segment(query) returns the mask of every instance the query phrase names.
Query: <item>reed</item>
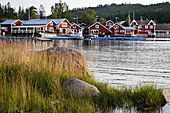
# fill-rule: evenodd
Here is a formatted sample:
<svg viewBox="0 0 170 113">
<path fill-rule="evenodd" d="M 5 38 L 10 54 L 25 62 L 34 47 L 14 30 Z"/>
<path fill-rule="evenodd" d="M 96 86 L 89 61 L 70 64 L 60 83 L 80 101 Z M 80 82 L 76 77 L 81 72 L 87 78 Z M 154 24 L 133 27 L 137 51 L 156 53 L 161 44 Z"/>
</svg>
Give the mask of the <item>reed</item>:
<svg viewBox="0 0 170 113">
<path fill-rule="evenodd" d="M 131 88 L 125 88 L 117 89 L 113 87 L 109 87 L 108 84 L 100 83 L 96 82 L 94 78 L 85 75 L 81 70 L 77 69 L 74 62 L 66 64 L 63 64 L 64 56 L 60 56 L 57 58 L 54 56 L 47 56 L 47 54 L 43 52 L 35 52 L 28 49 L 29 42 L 25 42 L 11 41 L 7 42 L 2 40 L 0 43 L 0 104 L 0 112 L 62 112 L 87 112 L 106 111 L 118 107 L 125 108 L 129 108 L 134 107 L 143 109 L 147 107 L 160 107 L 163 100 L 163 97 L 160 98 L 160 92 L 157 92 L 157 88 L 150 86 Z M 69 78 L 78 78 L 96 86 L 101 92 L 101 95 L 98 100 L 94 102 L 91 98 L 85 97 L 76 97 L 71 94 L 65 95 L 62 89 L 62 83 Z"/>
</svg>

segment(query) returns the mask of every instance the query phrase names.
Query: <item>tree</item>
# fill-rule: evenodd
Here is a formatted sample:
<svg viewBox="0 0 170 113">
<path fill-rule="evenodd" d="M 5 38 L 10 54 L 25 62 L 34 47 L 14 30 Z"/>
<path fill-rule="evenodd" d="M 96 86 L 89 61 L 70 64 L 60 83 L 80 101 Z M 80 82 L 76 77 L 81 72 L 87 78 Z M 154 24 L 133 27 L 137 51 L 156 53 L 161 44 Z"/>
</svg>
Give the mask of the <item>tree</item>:
<svg viewBox="0 0 170 113">
<path fill-rule="evenodd" d="M 21 6 L 19 6 L 18 13 L 18 18 L 21 18 Z"/>
<path fill-rule="evenodd" d="M 129 26 L 130 26 L 130 20 L 131 22 L 130 14 L 130 12 L 128 16 L 126 19 L 126 25 Z"/>
<path fill-rule="evenodd" d="M 71 20 L 71 15 L 72 17 L 71 12 L 71 10 L 70 12 L 68 5 L 64 2 L 63 4 L 61 0 L 60 0 L 59 3 L 55 3 L 55 5 L 51 7 L 51 11 L 52 13 L 50 18 L 60 18 L 58 19 L 63 18 L 68 18 L 66 19 Z"/>
<path fill-rule="evenodd" d="M 0 18 L 3 18 L 3 10 L 1 6 L 1 3 L 0 5 Z"/>
<path fill-rule="evenodd" d="M 100 19 L 99 17 L 99 22 L 105 22 L 107 20 L 101 17 Z"/>
<path fill-rule="evenodd" d="M 37 8 L 33 6 L 32 5 L 29 9 L 30 17 L 30 19 L 37 19 Z"/>
<path fill-rule="evenodd" d="M 41 4 L 39 8 L 39 13 L 40 19 L 45 19 L 45 10 L 42 4 Z"/>
<path fill-rule="evenodd" d="M 87 24 L 87 25 L 91 23 L 94 23 L 96 20 L 95 16 L 96 14 L 95 10 L 91 9 L 86 9 L 86 10 L 82 12 L 82 16 L 81 17 L 83 22 Z"/>
</svg>

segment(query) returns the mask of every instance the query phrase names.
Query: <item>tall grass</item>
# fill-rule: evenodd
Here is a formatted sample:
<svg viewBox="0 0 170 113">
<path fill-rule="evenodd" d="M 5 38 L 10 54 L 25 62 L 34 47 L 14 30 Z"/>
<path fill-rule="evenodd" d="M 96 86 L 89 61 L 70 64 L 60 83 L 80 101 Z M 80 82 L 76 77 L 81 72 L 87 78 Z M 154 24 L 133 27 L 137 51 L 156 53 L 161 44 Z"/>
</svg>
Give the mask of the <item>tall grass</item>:
<svg viewBox="0 0 170 113">
<path fill-rule="evenodd" d="M 86 76 L 83 71 L 78 69 L 73 62 L 67 64 L 63 64 L 64 60 L 64 56 L 60 56 L 56 58 L 54 55 L 48 56 L 45 51 L 39 52 L 30 51 L 25 44 L 26 42 L 2 42 L 1 40 L 0 45 L 0 112 L 30 112 L 34 111 L 39 112 L 87 112 L 106 111 L 110 108 L 115 109 L 113 108 L 119 107 L 126 108 L 130 108 L 134 106 L 140 109 L 143 109 L 147 107 L 157 107 L 161 106 L 163 100 L 162 96 L 160 99 L 160 92 L 158 92 L 156 87 L 149 86 L 143 87 L 138 87 L 134 89 L 130 88 L 123 88 L 118 90 L 105 84 L 96 82 L 93 77 Z M 71 94 L 69 95 L 65 95 L 62 89 L 62 83 L 69 78 L 78 78 L 96 86 L 101 92 L 101 95 L 95 103 L 91 98 L 87 97 L 76 97 Z"/>
</svg>

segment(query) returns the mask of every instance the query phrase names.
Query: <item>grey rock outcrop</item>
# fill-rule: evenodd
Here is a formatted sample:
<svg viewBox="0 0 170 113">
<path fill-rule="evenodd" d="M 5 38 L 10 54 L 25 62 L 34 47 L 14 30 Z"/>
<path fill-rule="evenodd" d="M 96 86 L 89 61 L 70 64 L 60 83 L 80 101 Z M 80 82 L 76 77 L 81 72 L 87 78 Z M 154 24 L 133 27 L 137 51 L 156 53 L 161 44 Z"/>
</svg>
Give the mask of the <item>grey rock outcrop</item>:
<svg viewBox="0 0 170 113">
<path fill-rule="evenodd" d="M 91 75 L 91 71 L 89 69 L 87 65 L 86 59 L 81 52 L 75 51 L 77 50 L 70 49 L 63 47 L 53 47 L 55 48 L 50 48 L 46 50 L 48 55 L 52 55 L 56 57 L 56 60 L 57 58 L 59 62 L 62 63 L 63 66 L 65 66 L 69 67 L 70 70 L 74 70 L 75 73 L 80 74 L 86 75 L 89 76 Z"/>
<path fill-rule="evenodd" d="M 88 83 L 78 79 L 74 78 L 71 78 L 67 80 L 63 83 L 63 90 L 68 93 L 68 92 L 72 91 L 70 92 L 75 96 L 88 96 L 86 95 L 90 96 L 93 100 L 96 100 L 99 96 L 101 94 L 99 90 L 94 86 Z"/>
</svg>

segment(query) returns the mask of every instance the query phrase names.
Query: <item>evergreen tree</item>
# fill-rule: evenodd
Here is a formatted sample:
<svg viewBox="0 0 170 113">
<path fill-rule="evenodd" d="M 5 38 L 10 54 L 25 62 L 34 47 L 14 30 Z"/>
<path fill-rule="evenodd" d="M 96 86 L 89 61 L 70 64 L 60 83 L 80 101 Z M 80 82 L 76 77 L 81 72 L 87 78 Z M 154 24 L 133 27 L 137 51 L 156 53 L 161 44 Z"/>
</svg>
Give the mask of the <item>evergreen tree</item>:
<svg viewBox="0 0 170 113">
<path fill-rule="evenodd" d="M 95 10 L 91 9 L 86 9 L 86 10 L 82 12 L 82 17 L 81 17 L 83 22 L 87 24 L 87 25 L 91 23 L 94 23 L 96 20 L 95 16 L 96 14 Z"/>
<path fill-rule="evenodd" d="M 18 18 L 21 18 L 21 6 L 19 6 L 18 13 Z"/>
<path fill-rule="evenodd" d="M 1 7 L 1 3 L 0 5 L 0 18 L 3 18 L 3 8 Z"/>
<path fill-rule="evenodd" d="M 130 14 L 130 12 L 128 16 L 126 19 L 126 25 L 129 26 L 130 26 L 130 20 L 131 22 Z"/>
<path fill-rule="evenodd" d="M 44 5 L 40 5 L 39 12 L 40 19 L 45 19 L 45 10 L 43 6 Z"/>
</svg>

